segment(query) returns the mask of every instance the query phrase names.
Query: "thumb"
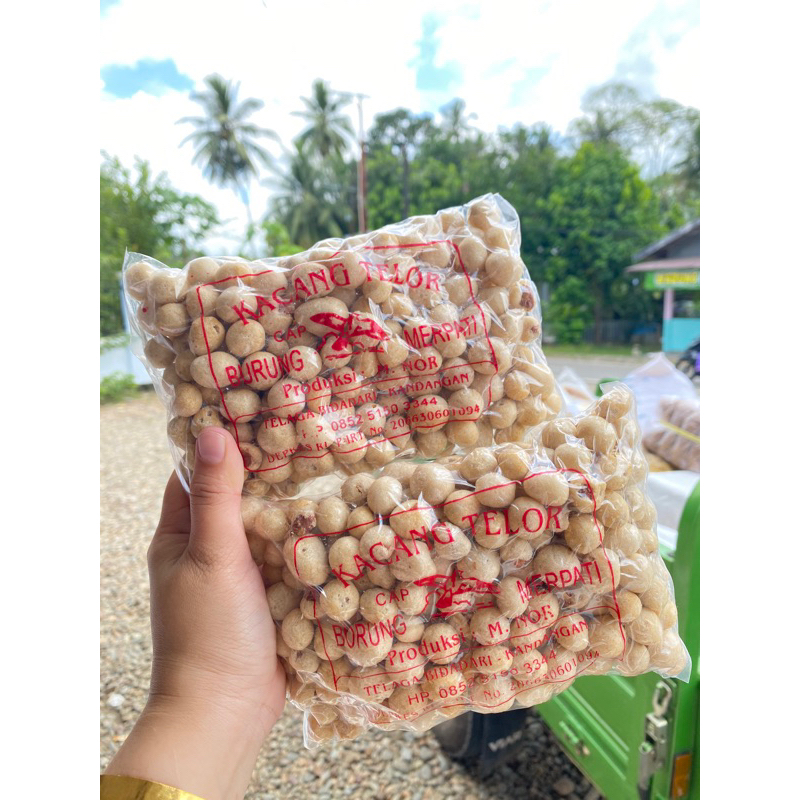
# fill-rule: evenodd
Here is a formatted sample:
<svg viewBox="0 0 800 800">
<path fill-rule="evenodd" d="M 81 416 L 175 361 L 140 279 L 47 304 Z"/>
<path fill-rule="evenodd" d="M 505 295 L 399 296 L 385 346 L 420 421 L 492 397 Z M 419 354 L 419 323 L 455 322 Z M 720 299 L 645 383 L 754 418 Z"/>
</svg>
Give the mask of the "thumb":
<svg viewBox="0 0 800 800">
<path fill-rule="evenodd" d="M 211 565 L 243 549 L 249 552 L 241 518 L 241 493 L 244 479 L 242 459 L 233 437 L 222 428 L 210 427 L 202 431 L 196 443 L 194 470 L 190 486 L 191 531 L 187 550 L 190 556 L 200 564 Z"/>
</svg>

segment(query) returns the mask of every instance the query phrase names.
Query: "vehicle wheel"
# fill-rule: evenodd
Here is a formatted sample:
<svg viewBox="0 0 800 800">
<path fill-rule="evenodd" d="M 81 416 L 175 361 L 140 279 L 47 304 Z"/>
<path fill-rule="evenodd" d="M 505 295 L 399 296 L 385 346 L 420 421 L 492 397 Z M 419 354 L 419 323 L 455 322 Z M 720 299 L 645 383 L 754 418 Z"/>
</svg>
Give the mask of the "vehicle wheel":
<svg viewBox="0 0 800 800">
<path fill-rule="evenodd" d="M 482 714 L 474 712 L 468 712 L 434 727 L 433 732 L 443 751 L 453 759 L 470 764 L 476 764 L 481 775 L 487 774 L 513 757 L 520 747 L 524 736 L 528 709 L 516 709 L 498 714 Z"/>
</svg>

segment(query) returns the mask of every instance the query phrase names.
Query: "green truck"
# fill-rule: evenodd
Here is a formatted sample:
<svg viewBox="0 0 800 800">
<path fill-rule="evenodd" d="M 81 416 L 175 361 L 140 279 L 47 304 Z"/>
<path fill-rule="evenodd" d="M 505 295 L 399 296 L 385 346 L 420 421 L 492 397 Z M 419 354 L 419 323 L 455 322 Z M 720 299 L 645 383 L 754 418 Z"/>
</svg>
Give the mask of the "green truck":
<svg viewBox="0 0 800 800">
<path fill-rule="evenodd" d="M 614 676 L 581 677 L 568 690 L 536 708 L 539 715 L 556 735 L 567 754 L 601 793 L 610 800 L 671 800 L 675 798 L 699 798 L 699 684 L 700 662 L 699 618 L 699 541 L 700 497 L 699 485 L 689 474 L 691 490 L 683 498 L 678 487 L 676 500 L 684 502 L 677 509 L 675 524 L 677 534 L 672 542 L 661 539 L 661 552 L 673 578 L 680 634 L 692 657 L 692 672 L 688 683 L 649 673 L 634 678 Z M 466 714 L 433 729 L 443 749 L 453 757 L 480 764 L 482 773 L 511 756 L 523 733 L 526 710 L 517 710 L 495 715 Z"/>
</svg>

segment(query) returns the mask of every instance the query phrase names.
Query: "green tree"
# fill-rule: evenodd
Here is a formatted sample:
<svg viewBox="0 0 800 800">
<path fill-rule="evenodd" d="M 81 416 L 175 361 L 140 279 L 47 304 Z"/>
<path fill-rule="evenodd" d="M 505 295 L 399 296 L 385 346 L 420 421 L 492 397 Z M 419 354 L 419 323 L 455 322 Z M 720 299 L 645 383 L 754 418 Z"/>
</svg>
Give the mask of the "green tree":
<svg viewBox="0 0 800 800">
<path fill-rule="evenodd" d="M 582 281 L 592 302 L 592 314 L 597 337 L 601 320 L 631 316 L 651 316 L 656 310 L 652 296 L 639 287 L 633 287 L 624 269 L 631 264 L 635 252 L 655 240 L 666 231 L 659 223 L 658 202 L 652 191 L 640 177 L 638 167 L 629 161 L 619 147 L 613 144 L 585 142 L 573 156 L 558 160 L 553 190 L 537 204 L 542 220 L 540 266 L 544 278 L 556 287 L 572 276 Z"/>
<path fill-rule="evenodd" d="M 252 97 L 239 102 L 237 98 L 239 87 L 215 74 L 205 78 L 206 91 L 192 92 L 190 98 L 200 104 L 205 112 L 205 116 L 183 117 L 177 124 L 190 123 L 196 128 L 180 144 L 191 142 L 196 149 L 192 163 L 201 165 L 204 176 L 212 183 L 231 188 L 238 193 L 246 207 L 248 222 L 253 224 L 249 201 L 249 186 L 251 179 L 259 175 L 258 161 L 265 166 L 271 165 L 271 157 L 256 140 L 262 138 L 278 139 L 274 132 L 247 121 L 248 117 L 263 107 L 263 102 Z"/>
<path fill-rule="evenodd" d="M 574 275 L 569 275 L 557 285 L 552 294 L 543 318 L 545 329 L 553 331 L 559 343 L 568 344 L 576 344 L 584 341 L 585 333 L 592 320 L 592 299 L 583 280 Z"/>
<path fill-rule="evenodd" d="M 341 111 L 351 100 L 341 93 L 332 92 L 322 80 L 315 80 L 312 86 L 312 98 L 300 98 L 306 107 L 303 111 L 291 112 L 307 121 L 307 125 L 298 138 L 304 144 L 308 144 L 324 159 L 333 156 L 341 157 L 354 137 L 352 125 L 349 117 Z"/>
<path fill-rule="evenodd" d="M 276 218 L 286 227 L 291 240 L 305 249 L 322 239 L 342 236 L 352 223 L 352 209 L 348 205 L 346 197 L 346 186 L 341 177 L 344 167 L 319 162 L 311 151 L 311 145 L 296 139 L 294 152 L 290 154 L 286 170 L 281 173 L 276 169 L 277 179 L 268 183 L 278 190 L 272 201 L 272 209 Z"/>
<path fill-rule="evenodd" d="M 387 147 L 399 156 L 401 166 L 402 206 L 402 215 L 404 219 L 409 216 L 411 207 L 410 162 L 421 139 L 432 131 L 432 117 L 428 114 L 415 115 L 407 109 L 399 108 L 394 111 L 377 115 L 369 136 L 371 145 L 377 147 Z"/>
<path fill-rule="evenodd" d="M 692 121 L 691 128 L 682 141 L 682 150 L 683 158 L 676 166 L 676 174 L 688 194 L 699 194 L 700 188 L 700 123 L 699 115 Z"/>
<path fill-rule="evenodd" d="M 126 250 L 146 254 L 166 264 L 183 264 L 202 253 L 200 244 L 219 224 L 216 208 L 199 197 L 180 193 L 172 187 L 164 173 L 154 176 L 147 162 L 136 159 L 135 174 L 123 167 L 119 160 L 105 153 L 100 175 L 100 332 L 103 337 L 123 330 L 119 277 Z"/>
<path fill-rule="evenodd" d="M 291 242 L 288 231 L 284 225 L 278 221 L 265 219 L 261 223 L 261 229 L 265 245 L 263 257 L 280 257 L 292 255 L 296 253 L 301 252 L 303 248 Z"/>
<path fill-rule="evenodd" d="M 447 104 L 441 107 L 440 112 L 442 119 L 442 131 L 447 138 L 458 142 L 470 136 L 474 129 L 469 123 L 469 120 L 477 118 L 475 113 L 466 114 L 466 105 L 464 100 L 460 98 L 456 98 Z"/>
</svg>

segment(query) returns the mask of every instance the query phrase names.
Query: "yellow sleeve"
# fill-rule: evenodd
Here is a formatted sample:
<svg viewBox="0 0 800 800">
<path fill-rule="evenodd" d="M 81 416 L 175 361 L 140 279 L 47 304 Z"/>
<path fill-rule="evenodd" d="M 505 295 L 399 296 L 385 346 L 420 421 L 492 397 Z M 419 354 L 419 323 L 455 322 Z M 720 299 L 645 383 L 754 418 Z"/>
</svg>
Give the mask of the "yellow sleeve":
<svg viewBox="0 0 800 800">
<path fill-rule="evenodd" d="M 204 800 L 196 795 L 170 786 L 141 779 L 126 776 L 100 775 L 100 800 Z"/>
</svg>

